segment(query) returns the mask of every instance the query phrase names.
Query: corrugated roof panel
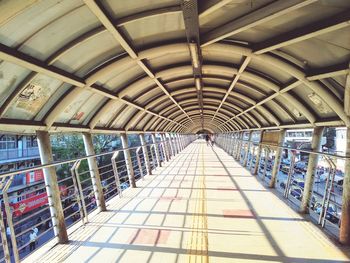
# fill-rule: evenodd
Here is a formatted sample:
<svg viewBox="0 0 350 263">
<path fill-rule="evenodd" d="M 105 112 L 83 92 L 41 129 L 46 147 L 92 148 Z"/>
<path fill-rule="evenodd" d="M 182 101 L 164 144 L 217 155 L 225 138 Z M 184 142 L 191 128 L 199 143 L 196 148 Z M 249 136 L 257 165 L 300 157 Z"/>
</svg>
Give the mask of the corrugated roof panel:
<svg viewBox="0 0 350 263">
<path fill-rule="evenodd" d="M 185 40 L 186 39 L 184 22 L 183 18 L 182 13 L 170 13 L 170 14 L 152 17 L 148 17 L 136 22 L 125 24 L 124 26 L 120 27 L 121 31 L 131 39 L 133 39 L 133 45 L 138 49 L 142 49 L 148 46 L 166 41 L 172 41 L 180 39 Z"/>
<path fill-rule="evenodd" d="M 63 55 L 60 59 L 56 61 L 53 65 L 63 69 L 69 72 L 75 72 L 79 76 L 83 76 L 100 64 L 105 61 L 123 52 L 123 50 L 121 47 L 111 35 L 109 32 L 105 31 L 91 38 L 90 38 L 71 49 Z"/>
<path fill-rule="evenodd" d="M 89 116 L 95 112 L 96 108 L 99 108 L 103 102 L 105 98 L 105 97 L 98 94 L 94 94 L 85 100 L 83 104 L 79 107 L 70 121 L 70 124 L 83 124 L 85 120 L 90 120 Z"/>
<path fill-rule="evenodd" d="M 1 106 L 9 96 L 28 75 L 30 71 L 26 69 L 9 62 L 0 60 L 0 100 Z"/>
<path fill-rule="evenodd" d="M 29 120 L 34 118 L 36 115 L 47 102 L 54 93 L 63 83 L 60 81 L 46 76 L 39 73 L 32 81 L 26 85 L 22 91 L 14 100 L 9 108 L 5 113 L 4 117 L 8 118 Z"/>
<path fill-rule="evenodd" d="M 68 13 L 58 18 L 36 32 L 22 44 L 19 50 L 25 53 L 35 57 L 41 60 L 45 60 L 52 54 L 72 41 L 79 38 L 82 35 L 91 30 L 100 26 L 100 22 L 96 18 L 84 4 L 72 10 Z M 47 41 L 43 41 L 43 39 L 47 39 Z"/>
<path fill-rule="evenodd" d="M 85 90 L 68 105 L 61 113 L 58 117 L 56 121 L 57 122 L 63 123 L 67 123 L 71 121 L 71 120 L 75 120 L 79 121 L 83 116 L 86 112 L 81 112 L 80 109 L 91 96 L 93 96 L 93 93 L 89 91 Z"/>
<path fill-rule="evenodd" d="M 81 0 L 60 1 L 54 0 L 47 0 L 43 1 L 38 1 L 34 4 L 23 10 L 13 15 L 5 24 L 1 24 L 0 29 L 0 38 L 2 43 L 8 46 L 18 46 L 24 42 L 32 36 L 41 29 L 45 27 L 50 23 L 63 16 L 69 12 L 73 9 L 83 5 Z M 44 41 L 48 41 L 47 37 L 46 39 L 41 40 Z"/>
<path fill-rule="evenodd" d="M 181 2 L 180 0 L 164 0 L 160 1 L 156 0 L 140 0 L 126 1 L 122 0 L 118 1 L 112 0 L 102 0 L 101 2 L 109 11 L 111 15 L 114 19 L 118 19 L 129 16 L 133 14 L 155 9 L 178 5 L 179 6 Z"/>
<path fill-rule="evenodd" d="M 113 101 L 110 107 L 101 117 L 98 122 L 96 126 L 99 127 L 108 127 L 108 124 L 112 121 L 113 121 L 115 116 L 125 107 L 125 104 L 120 102 L 121 101 Z"/>
<path fill-rule="evenodd" d="M 69 84 L 64 84 L 54 91 L 54 92 L 51 96 L 43 106 L 40 111 L 36 115 L 34 120 L 37 121 L 43 121 L 44 116 L 45 116 L 60 98 L 64 97 L 64 95 L 68 90 L 72 88 L 73 87 Z"/>
</svg>

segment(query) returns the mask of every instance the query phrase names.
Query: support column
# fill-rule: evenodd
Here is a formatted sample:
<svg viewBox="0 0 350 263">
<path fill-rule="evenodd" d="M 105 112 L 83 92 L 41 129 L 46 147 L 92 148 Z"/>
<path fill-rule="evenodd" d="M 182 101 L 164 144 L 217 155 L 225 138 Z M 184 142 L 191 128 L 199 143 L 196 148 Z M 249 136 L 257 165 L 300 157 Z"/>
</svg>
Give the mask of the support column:
<svg viewBox="0 0 350 263">
<path fill-rule="evenodd" d="M 122 134 L 121 135 L 121 139 L 124 155 L 128 176 L 130 185 L 132 188 L 136 188 L 136 185 L 134 171 L 131 158 L 130 151 L 128 148 L 128 139 L 126 134 L 124 133 Z"/>
<path fill-rule="evenodd" d="M 263 136 L 264 131 L 261 131 L 259 143 L 257 153 L 255 165 L 254 169 L 252 174 L 255 175 L 257 175 L 258 172 L 260 159 L 262 148 L 261 144 Z"/>
<path fill-rule="evenodd" d="M 102 185 L 100 176 L 95 156 L 90 158 L 88 158 L 88 164 L 92 183 L 95 197 L 97 206 L 99 207 L 100 211 L 106 211 L 105 199 L 104 198 Z M 92 137 L 90 133 L 83 133 L 83 138 L 85 149 L 86 155 L 95 155 L 95 151 L 93 145 Z"/>
<path fill-rule="evenodd" d="M 269 186 L 269 188 L 274 188 L 280 165 L 281 157 L 283 150 L 284 149 L 280 148 L 277 147 L 275 156 L 274 165 L 272 170 L 271 179 Z M 285 129 L 282 129 L 279 135 L 278 146 L 281 147 L 283 146 L 283 144 L 285 136 Z"/>
<path fill-rule="evenodd" d="M 145 164 L 148 176 L 149 175 L 153 174 L 152 173 L 152 171 L 149 159 L 148 150 L 146 145 L 145 134 L 141 133 L 143 134 L 139 134 L 140 139 L 143 152 L 144 160 L 145 160 Z"/>
<path fill-rule="evenodd" d="M 55 167 L 51 166 L 53 167 L 44 168 L 44 177 L 50 210 L 50 214 L 52 218 L 52 224 L 54 227 L 54 234 L 58 236 L 58 241 L 60 244 L 64 244 L 68 242 L 68 237 L 65 223 L 63 210 L 60 196 L 60 192 L 58 187 L 57 176 Z M 41 164 L 48 164 L 53 162 L 52 150 L 50 140 L 49 133 L 46 131 L 38 131 L 36 132 L 41 162 Z"/>
<path fill-rule="evenodd" d="M 243 162 L 243 166 L 246 167 L 247 165 L 248 156 L 250 151 L 251 139 L 252 133 L 250 130 L 247 144 L 247 150 L 246 150 Z"/>
<path fill-rule="evenodd" d="M 300 213 L 308 213 L 308 204 L 309 204 L 312 193 L 312 188 L 314 180 L 314 173 L 318 163 L 318 155 L 316 154 L 310 154 L 309 157 L 307 171 L 305 177 L 304 189 L 301 202 L 300 209 Z M 311 145 L 311 151 L 320 151 L 321 142 L 323 131 L 323 127 L 315 127 L 313 133 L 313 135 Z"/>
<path fill-rule="evenodd" d="M 154 133 L 151 134 L 153 143 L 155 148 L 156 156 L 157 164 L 158 162 L 158 167 L 161 167 L 162 166 L 161 163 L 159 149 L 159 145 L 157 144 L 156 137 Z"/>
<path fill-rule="evenodd" d="M 341 222 L 339 239 L 340 243 L 344 244 L 345 245 L 350 245 L 350 158 L 349 160 L 350 154 L 350 127 L 347 127 L 346 142 L 346 156 L 348 157 L 345 162 L 345 171 L 343 184 L 342 205 L 342 209 Z"/>
</svg>

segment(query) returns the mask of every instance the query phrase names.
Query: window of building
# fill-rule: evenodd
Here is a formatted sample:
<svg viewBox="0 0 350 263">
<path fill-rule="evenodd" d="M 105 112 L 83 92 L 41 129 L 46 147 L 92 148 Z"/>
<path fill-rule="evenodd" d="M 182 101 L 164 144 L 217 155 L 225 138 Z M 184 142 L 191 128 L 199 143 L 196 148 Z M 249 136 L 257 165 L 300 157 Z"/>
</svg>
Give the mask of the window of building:
<svg viewBox="0 0 350 263">
<path fill-rule="evenodd" d="M 12 135 L 3 135 L 0 140 L 0 149 L 15 149 L 16 147 L 16 137 Z"/>
</svg>

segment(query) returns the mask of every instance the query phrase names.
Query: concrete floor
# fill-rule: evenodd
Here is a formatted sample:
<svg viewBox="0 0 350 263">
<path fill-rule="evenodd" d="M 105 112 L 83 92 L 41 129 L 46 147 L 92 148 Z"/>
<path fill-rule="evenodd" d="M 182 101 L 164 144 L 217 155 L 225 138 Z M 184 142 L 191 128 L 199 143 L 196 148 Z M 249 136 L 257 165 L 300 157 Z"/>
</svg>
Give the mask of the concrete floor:
<svg viewBox="0 0 350 263">
<path fill-rule="evenodd" d="M 108 212 L 100 213 L 90 218 L 90 223 L 74 231 L 70 236 L 71 243 L 64 245 L 58 245 L 51 249 L 41 248 L 24 262 L 126 262 L 131 263 L 152 262 L 168 263 L 173 262 L 315 262 L 350 262 L 343 250 L 330 241 L 322 231 L 299 215 L 289 207 L 278 197 L 267 189 L 221 149 L 208 147 L 204 142 L 195 141 L 164 167 L 157 170 L 153 176 L 147 176 L 143 182 L 139 181 L 139 188 L 126 190 L 122 199 L 115 198 L 109 202 Z"/>
</svg>

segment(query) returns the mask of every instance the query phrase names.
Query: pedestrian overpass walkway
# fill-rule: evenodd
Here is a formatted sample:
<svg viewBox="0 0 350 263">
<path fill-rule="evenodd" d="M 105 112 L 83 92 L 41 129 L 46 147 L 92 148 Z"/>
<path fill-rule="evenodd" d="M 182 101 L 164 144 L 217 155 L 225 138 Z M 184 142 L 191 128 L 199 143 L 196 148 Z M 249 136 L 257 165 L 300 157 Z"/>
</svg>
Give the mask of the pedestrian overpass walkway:
<svg viewBox="0 0 350 263">
<path fill-rule="evenodd" d="M 261 183 L 230 156 L 220 148 L 207 146 L 204 141 L 197 140 L 163 167 L 156 170 L 154 175 L 146 176 L 138 188 L 126 190 L 122 198 L 116 197 L 108 202 L 108 211 L 90 216 L 89 223 L 71 230 L 69 244 L 57 245 L 50 248 L 50 243 L 41 248 L 24 260 L 24 262 L 138 262 L 254 262 L 350 262 L 346 251 L 334 243 L 316 226 L 309 222 L 287 205 L 282 199 L 265 187 Z"/>
</svg>

